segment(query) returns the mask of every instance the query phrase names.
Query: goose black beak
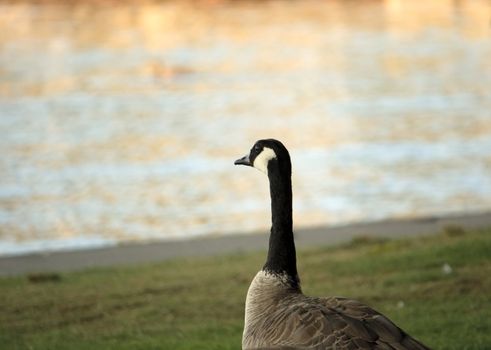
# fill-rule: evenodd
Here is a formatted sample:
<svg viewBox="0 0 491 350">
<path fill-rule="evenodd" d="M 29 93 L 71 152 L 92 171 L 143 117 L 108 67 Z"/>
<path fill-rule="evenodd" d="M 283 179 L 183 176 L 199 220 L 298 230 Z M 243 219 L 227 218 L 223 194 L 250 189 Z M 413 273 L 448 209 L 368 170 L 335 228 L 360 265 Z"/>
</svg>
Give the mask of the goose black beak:
<svg viewBox="0 0 491 350">
<path fill-rule="evenodd" d="M 238 159 L 233 163 L 236 165 L 241 165 L 252 166 L 251 161 L 250 163 L 249 155 L 247 155 L 239 159 Z"/>
</svg>

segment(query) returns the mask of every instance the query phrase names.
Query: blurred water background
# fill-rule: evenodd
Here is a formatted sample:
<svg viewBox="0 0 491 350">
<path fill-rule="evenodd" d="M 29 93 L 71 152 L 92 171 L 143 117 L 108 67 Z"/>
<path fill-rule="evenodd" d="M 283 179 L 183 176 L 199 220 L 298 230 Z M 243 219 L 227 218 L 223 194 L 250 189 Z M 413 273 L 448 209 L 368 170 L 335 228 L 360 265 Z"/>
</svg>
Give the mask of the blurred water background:
<svg viewBox="0 0 491 350">
<path fill-rule="evenodd" d="M 0 3 L 0 255 L 112 245 L 120 242 L 173 239 L 264 230 L 269 228 L 268 182 L 260 172 L 233 166 L 233 161 L 247 152 L 257 138 L 279 137 L 290 149 L 293 157 L 295 222 L 298 227 L 490 210 L 491 202 L 491 2 L 478 0 L 380 1 L 175 1 L 153 2 L 38 2 L 20 1 Z"/>
</svg>

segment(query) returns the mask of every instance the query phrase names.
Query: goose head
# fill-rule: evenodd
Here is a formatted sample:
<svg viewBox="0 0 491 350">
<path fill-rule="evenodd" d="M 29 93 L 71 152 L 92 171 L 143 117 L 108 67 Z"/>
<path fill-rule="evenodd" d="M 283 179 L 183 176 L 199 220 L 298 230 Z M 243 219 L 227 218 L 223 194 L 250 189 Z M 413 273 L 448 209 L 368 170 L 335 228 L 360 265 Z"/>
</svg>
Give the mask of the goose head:
<svg viewBox="0 0 491 350">
<path fill-rule="evenodd" d="M 234 162 L 235 165 L 244 165 L 254 167 L 269 176 L 272 172 L 280 171 L 282 175 L 291 175 L 291 163 L 290 156 L 287 149 L 280 141 L 273 139 L 264 139 L 262 140 L 258 140 L 253 146 L 248 154 Z"/>
</svg>

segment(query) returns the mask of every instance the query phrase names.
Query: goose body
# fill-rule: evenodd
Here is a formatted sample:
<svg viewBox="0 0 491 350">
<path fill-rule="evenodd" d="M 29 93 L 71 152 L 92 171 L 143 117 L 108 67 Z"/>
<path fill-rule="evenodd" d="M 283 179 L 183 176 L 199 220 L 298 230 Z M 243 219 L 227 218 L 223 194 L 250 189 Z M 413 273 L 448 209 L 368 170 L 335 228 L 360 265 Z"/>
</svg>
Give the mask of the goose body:
<svg viewBox="0 0 491 350">
<path fill-rule="evenodd" d="M 248 154 L 234 163 L 255 167 L 268 175 L 270 186 L 272 221 L 268 254 L 265 264 L 252 281 L 247 294 L 245 312 L 245 322 L 242 343 L 243 350 L 260 349 L 316 349 L 320 350 L 335 349 L 383 349 L 412 350 L 429 349 L 403 331 L 386 317 L 368 306 L 354 300 L 338 297 L 317 298 L 304 295 L 301 290 L 296 264 L 296 255 L 293 234 L 292 207 L 291 164 L 289 153 L 282 143 L 274 139 L 258 140 Z"/>
</svg>

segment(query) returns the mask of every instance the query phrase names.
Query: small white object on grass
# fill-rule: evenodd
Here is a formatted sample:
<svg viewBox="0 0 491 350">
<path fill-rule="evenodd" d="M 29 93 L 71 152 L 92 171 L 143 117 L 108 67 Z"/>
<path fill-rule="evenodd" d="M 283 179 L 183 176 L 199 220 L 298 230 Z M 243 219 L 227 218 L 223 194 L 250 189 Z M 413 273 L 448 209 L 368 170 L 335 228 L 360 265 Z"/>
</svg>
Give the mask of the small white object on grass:
<svg viewBox="0 0 491 350">
<path fill-rule="evenodd" d="M 453 271 L 452 267 L 447 263 L 444 263 L 442 267 L 442 272 L 447 275 L 452 273 Z"/>
</svg>

